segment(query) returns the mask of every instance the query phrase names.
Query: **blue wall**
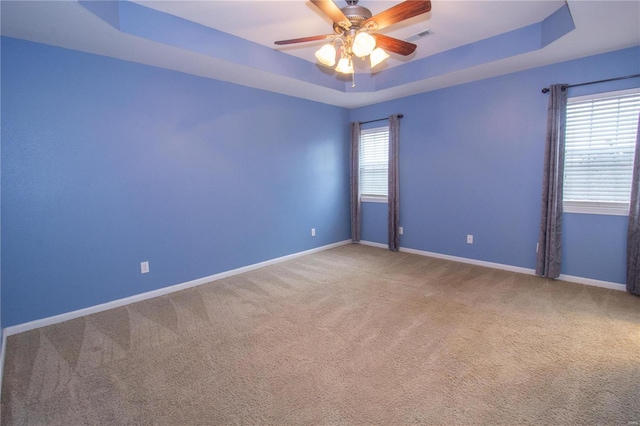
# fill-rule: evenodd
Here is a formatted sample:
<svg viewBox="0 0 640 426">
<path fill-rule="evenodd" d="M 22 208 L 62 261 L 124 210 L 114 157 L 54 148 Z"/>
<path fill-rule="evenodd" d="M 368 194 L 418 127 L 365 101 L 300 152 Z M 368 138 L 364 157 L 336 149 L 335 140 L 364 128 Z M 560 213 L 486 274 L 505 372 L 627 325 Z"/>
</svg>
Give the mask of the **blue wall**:
<svg viewBox="0 0 640 426">
<path fill-rule="evenodd" d="M 368 120 L 402 112 L 400 159 L 402 247 L 528 268 L 535 266 L 547 97 L 539 89 L 553 83 L 578 83 L 640 72 L 640 48 L 629 49 L 444 89 L 349 111 L 344 109 L 148 66 L 2 37 L 2 148 L 1 152 L 2 326 L 9 326 L 145 292 L 349 238 L 348 160 L 348 120 Z M 564 274 L 624 283 L 626 217 L 565 214 Z M 363 239 L 386 244 L 386 204 L 363 204 Z M 571 89 L 570 96 L 637 86 L 637 79 L 608 84 Z M 139 262 L 150 260 L 151 273 L 140 275 Z M 465 243 L 467 233 L 476 237 L 473 246 Z M 317 238 L 309 237 L 311 227 L 317 228 Z"/>
<path fill-rule="evenodd" d="M 640 47 L 585 58 L 426 93 L 353 110 L 352 121 L 366 121 L 402 112 L 400 152 L 400 219 L 405 233 L 400 237 L 402 247 L 527 268 L 534 268 L 539 227 L 543 156 L 548 96 L 541 93 L 541 89 L 555 83 L 578 83 L 640 73 Z M 564 214 L 565 230 L 563 240 L 563 274 L 620 283 L 625 283 L 626 217 L 596 215 Z M 362 239 L 387 244 L 386 205 L 363 203 Z M 570 89 L 570 96 L 635 87 L 640 83 L 636 79 Z M 474 245 L 466 244 L 466 234 L 474 234 Z"/>
<path fill-rule="evenodd" d="M 349 111 L 340 108 L 148 66 L 2 37 L 2 323 L 4 327 L 75 310 L 347 239 L 350 234 L 348 187 L 349 141 Z M 140 261 L 150 261 L 150 274 L 140 274 Z M 310 237 L 310 228 L 316 228 L 317 237 Z"/>
</svg>

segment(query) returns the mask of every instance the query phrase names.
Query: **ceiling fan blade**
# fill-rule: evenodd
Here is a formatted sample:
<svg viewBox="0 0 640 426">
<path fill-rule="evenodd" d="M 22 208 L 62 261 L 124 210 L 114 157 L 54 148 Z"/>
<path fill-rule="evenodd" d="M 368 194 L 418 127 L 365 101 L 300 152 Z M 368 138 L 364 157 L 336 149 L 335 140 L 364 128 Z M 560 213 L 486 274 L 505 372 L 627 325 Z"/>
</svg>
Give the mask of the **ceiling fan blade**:
<svg viewBox="0 0 640 426">
<path fill-rule="evenodd" d="M 351 23 L 338 6 L 331 0 L 311 0 L 312 3 L 317 7 L 324 13 L 331 18 L 333 22 L 341 27 L 346 30 L 351 27 Z"/>
<path fill-rule="evenodd" d="M 389 26 L 396 23 L 430 11 L 431 9 L 431 2 L 428 0 L 407 0 L 382 12 L 364 21 L 361 26 L 370 30 L 378 30 Z"/>
<path fill-rule="evenodd" d="M 312 36 L 300 38 L 284 40 L 276 41 L 275 44 L 278 45 L 286 45 L 290 44 L 307 42 L 321 40 L 329 39 L 335 37 L 335 35 L 319 35 L 315 36 Z"/>
<path fill-rule="evenodd" d="M 411 43 L 391 37 L 380 34 L 371 34 L 376 40 L 376 46 L 388 51 L 396 53 L 404 56 L 408 56 L 416 50 L 417 46 L 416 44 Z"/>
</svg>

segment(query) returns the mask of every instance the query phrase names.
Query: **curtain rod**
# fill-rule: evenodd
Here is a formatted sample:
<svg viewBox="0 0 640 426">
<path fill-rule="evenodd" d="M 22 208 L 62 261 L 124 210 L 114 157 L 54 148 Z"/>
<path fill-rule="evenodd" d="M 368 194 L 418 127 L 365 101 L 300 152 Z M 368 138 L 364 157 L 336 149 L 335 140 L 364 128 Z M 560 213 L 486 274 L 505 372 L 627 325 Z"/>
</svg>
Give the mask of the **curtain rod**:
<svg viewBox="0 0 640 426">
<path fill-rule="evenodd" d="M 384 118 L 377 119 L 361 122 L 359 123 L 361 124 L 366 124 L 381 121 L 388 120 L 388 117 L 386 117 Z M 403 114 L 397 114 L 398 118 L 403 118 Z"/>
<path fill-rule="evenodd" d="M 563 85 L 561 88 L 562 91 L 564 91 L 568 88 L 581 86 L 601 83 L 620 80 L 640 77 L 640 74 L 633 74 L 635 75 L 631 75 L 620 77 L 596 81 L 587 82 L 578 84 L 570 85 Z M 547 93 L 549 92 L 549 88 L 543 88 L 541 93 Z"/>
</svg>

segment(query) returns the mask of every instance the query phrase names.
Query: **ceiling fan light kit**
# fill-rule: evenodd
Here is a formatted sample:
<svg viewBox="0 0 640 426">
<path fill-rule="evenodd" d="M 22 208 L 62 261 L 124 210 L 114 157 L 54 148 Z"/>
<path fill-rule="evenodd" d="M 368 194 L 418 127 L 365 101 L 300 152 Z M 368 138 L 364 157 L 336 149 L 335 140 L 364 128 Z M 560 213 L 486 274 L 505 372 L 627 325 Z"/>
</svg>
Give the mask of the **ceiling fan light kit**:
<svg viewBox="0 0 640 426">
<path fill-rule="evenodd" d="M 335 69 L 338 73 L 349 74 L 354 74 L 353 56 L 364 59 L 369 56 L 372 69 L 391 56 L 385 50 L 402 55 L 407 56 L 414 52 L 417 46 L 412 43 L 373 32 L 394 24 L 430 11 L 432 3 L 428 0 L 407 0 L 392 7 L 374 16 L 367 8 L 357 5 L 358 0 L 347 0 L 347 6 L 341 9 L 331 0 L 309 0 L 332 20 L 335 34 L 315 36 L 286 40 L 276 41 L 275 45 L 282 45 L 321 40 L 332 39 L 329 43 L 322 46 L 315 54 L 319 62 L 325 66 L 332 67 L 336 64 L 336 58 L 339 52 L 340 58 Z M 340 42 L 339 51 L 335 47 Z"/>
<path fill-rule="evenodd" d="M 336 43 L 340 42 L 340 59 L 335 70 L 340 73 L 349 74 L 354 72 L 353 61 L 353 56 L 365 59 L 365 57 L 371 55 L 374 50 L 378 50 L 377 58 L 381 58 L 376 61 L 376 65 L 390 56 L 380 48 L 376 48 L 376 42 L 375 38 L 365 32 L 358 32 L 355 36 L 349 35 L 345 37 L 340 36 L 336 36 L 333 41 L 322 46 L 319 50 L 314 53 L 319 62 L 325 66 L 332 67 L 336 64 L 336 57 L 338 53 L 335 46 Z"/>
</svg>

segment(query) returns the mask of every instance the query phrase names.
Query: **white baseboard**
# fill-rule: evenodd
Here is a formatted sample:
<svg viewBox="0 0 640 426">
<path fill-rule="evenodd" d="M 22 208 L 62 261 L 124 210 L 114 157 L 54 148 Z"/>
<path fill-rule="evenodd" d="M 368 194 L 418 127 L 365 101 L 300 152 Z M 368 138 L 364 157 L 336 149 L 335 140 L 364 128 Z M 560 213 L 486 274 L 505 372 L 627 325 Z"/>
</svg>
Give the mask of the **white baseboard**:
<svg viewBox="0 0 640 426">
<path fill-rule="evenodd" d="M 388 249 L 388 245 L 386 244 L 384 244 L 362 240 L 357 243 L 359 244 L 366 245 L 374 247 Z"/>
<path fill-rule="evenodd" d="M 408 248 L 400 248 L 400 251 L 431 257 L 448 260 L 479 266 L 503 270 L 531 275 L 535 275 L 535 270 L 533 269 L 504 264 L 461 257 L 431 252 Z"/>
<path fill-rule="evenodd" d="M 347 240 L 280 257 L 220 273 L 178 284 L 139 294 L 97 305 L 17 325 L 4 328 L 3 335 L 4 340 L 8 336 L 88 315 L 145 300 L 161 296 L 207 283 L 286 261 L 303 256 L 337 247 L 343 245 L 350 244 L 352 240 Z M 2 354 L 4 354 L 5 344 L 3 340 Z"/>
<path fill-rule="evenodd" d="M 535 275 L 535 270 L 533 269 L 472 259 L 419 250 L 415 249 L 401 247 L 399 251 L 430 257 L 448 260 L 475 265 L 531 275 Z M 622 291 L 626 291 L 626 286 L 623 284 L 580 277 L 562 274 L 558 278 L 558 280 L 587 285 Z M 381 248 L 389 248 L 386 244 L 367 241 L 360 241 L 360 244 Z"/>
<path fill-rule="evenodd" d="M 622 291 L 626 291 L 626 285 L 624 284 L 598 280 L 587 278 L 575 276 L 561 274 L 558 278 L 559 280 L 592 286 Z"/>
</svg>

